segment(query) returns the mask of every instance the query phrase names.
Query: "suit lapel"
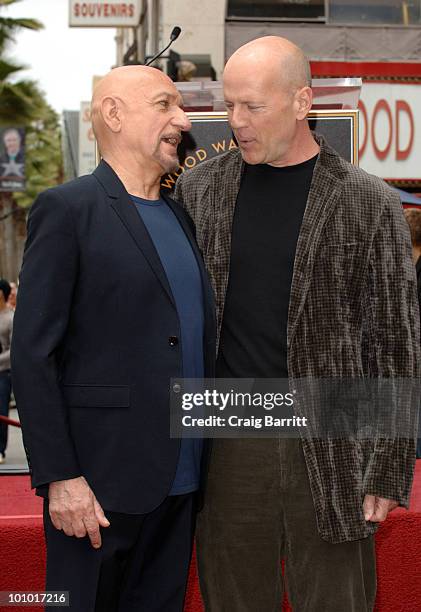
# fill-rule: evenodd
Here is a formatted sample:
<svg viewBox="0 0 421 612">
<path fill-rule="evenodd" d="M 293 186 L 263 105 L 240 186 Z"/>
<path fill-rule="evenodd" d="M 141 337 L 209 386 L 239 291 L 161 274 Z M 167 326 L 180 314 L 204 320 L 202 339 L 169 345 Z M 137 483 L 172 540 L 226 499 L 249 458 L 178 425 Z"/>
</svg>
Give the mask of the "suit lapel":
<svg viewBox="0 0 421 612">
<path fill-rule="evenodd" d="M 223 167 L 214 173 L 211 179 L 211 185 L 210 192 L 213 198 L 211 205 L 215 213 L 215 239 L 214 250 L 215 256 L 209 266 L 213 278 L 216 291 L 218 338 L 221 328 L 225 299 L 228 283 L 230 266 L 232 226 L 236 203 L 241 181 L 243 164 L 241 156 L 239 152 L 233 164 L 226 171 Z"/>
<path fill-rule="evenodd" d="M 123 196 L 111 202 L 111 206 L 120 218 L 122 222 L 149 264 L 168 296 L 173 305 L 175 306 L 175 302 L 164 270 L 160 259 L 155 247 L 145 226 L 140 216 L 135 207 L 135 204 L 130 201 L 129 196 Z"/>
<path fill-rule="evenodd" d="M 297 243 L 291 288 L 288 319 L 288 347 L 291 345 L 301 312 L 304 306 L 310 285 L 315 257 L 322 235 L 324 226 L 334 209 L 342 191 L 342 181 L 330 172 L 324 143 L 321 143 L 320 154 L 315 166 L 305 211 Z"/>
<path fill-rule="evenodd" d="M 119 218 L 150 266 L 169 298 L 175 308 L 175 302 L 164 270 L 158 254 L 147 230 L 129 195 L 118 177 L 112 169 L 106 162 L 102 161 L 94 172 L 94 174 L 101 183 L 109 196 L 109 204 Z"/>
</svg>

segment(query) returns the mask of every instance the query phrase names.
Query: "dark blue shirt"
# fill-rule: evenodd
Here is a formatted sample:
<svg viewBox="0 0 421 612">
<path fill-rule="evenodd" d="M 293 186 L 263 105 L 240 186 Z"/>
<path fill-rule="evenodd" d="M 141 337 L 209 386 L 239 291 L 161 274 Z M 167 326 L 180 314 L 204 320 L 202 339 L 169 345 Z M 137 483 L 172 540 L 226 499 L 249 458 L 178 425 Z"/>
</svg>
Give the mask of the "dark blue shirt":
<svg viewBox="0 0 421 612">
<path fill-rule="evenodd" d="M 154 244 L 159 256 L 174 298 L 180 323 L 183 370 L 183 378 L 203 378 L 204 374 L 203 342 L 204 326 L 203 301 L 201 278 L 196 259 L 189 242 L 175 215 L 163 199 L 157 200 L 146 200 L 135 196 L 131 196 Z M 186 494 L 198 489 L 202 448 L 202 439 L 182 439 L 179 458 L 175 478 L 169 495 Z"/>
</svg>

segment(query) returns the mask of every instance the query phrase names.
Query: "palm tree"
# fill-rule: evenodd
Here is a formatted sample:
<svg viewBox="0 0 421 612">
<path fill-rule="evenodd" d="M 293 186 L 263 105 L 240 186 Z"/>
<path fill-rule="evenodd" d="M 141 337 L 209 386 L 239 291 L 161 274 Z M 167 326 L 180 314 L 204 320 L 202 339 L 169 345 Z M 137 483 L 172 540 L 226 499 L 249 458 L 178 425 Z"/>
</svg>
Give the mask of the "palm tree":
<svg viewBox="0 0 421 612">
<path fill-rule="evenodd" d="M 4 17 L 1 13 L 3 7 L 14 4 L 20 0 L 0 0 L 0 126 L 25 126 L 26 136 L 26 192 L 0 192 L 0 274 L 15 280 L 20 262 L 23 246 L 25 215 L 24 209 L 30 205 L 38 193 L 62 180 L 62 168 L 59 117 L 47 103 L 43 94 L 39 89 L 36 83 L 30 80 L 17 80 L 18 73 L 26 66 L 18 64 L 7 54 L 16 34 L 22 29 L 39 30 L 44 26 L 38 21 L 33 19 Z"/>
<path fill-rule="evenodd" d="M 14 40 L 14 35 L 22 28 L 34 30 L 38 30 L 43 28 L 43 24 L 37 20 L 24 18 L 9 18 L 0 16 L 0 48 L 3 48 L 6 42 Z M 0 8 L 6 6 L 14 4 L 21 0 L 0 0 Z"/>
<path fill-rule="evenodd" d="M 7 49 L 10 45 L 15 40 L 14 36 L 21 29 L 39 30 L 44 27 L 39 21 L 31 19 L 5 17 L 1 15 L 1 11 L 2 7 L 9 6 L 20 0 L 0 0 L 0 99 L 1 103 L 0 120 L 1 124 L 6 125 L 26 123 L 32 119 L 33 115 L 33 106 L 31 98 L 31 87 L 27 81 L 23 81 L 16 83 L 10 82 L 10 77 L 15 75 L 25 67 L 20 65 L 5 57 Z"/>
<path fill-rule="evenodd" d="M 5 17 L 0 15 L 0 49 L 3 51 L 7 43 L 15 41 L 14 35 L 21 29 L 39 30 L 43 28 L 43 24 L 37 20 L 24 18 L 15 18 Z M 14 4 L 21 0 L 0 0 L 0 8 Z"/>
</svg>

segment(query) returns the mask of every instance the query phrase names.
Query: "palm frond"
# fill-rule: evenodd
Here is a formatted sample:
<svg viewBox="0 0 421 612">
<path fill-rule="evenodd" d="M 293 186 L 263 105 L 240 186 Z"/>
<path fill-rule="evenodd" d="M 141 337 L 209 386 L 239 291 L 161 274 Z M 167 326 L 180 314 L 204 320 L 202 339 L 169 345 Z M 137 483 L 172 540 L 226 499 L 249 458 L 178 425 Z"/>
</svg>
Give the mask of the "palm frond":
<svg viewBox="0 0 421 612">
<path fill-rule="evenodd" d="M 39 30 L 44 28 L 44 25 L 39 20 L 27 18 L 20 18 L 0 17 L 0 28 L 4 27 L 8 30 L 15 31 L 21 28 L 33 30 Z"/>
<path fill-rule="evenodd" d="M 12 4 L 16 4 L 14 3 L 18 2 L 22 0 L 0 0 L 0 7 L 2 6 L 6 6 Z"/>
<path fill-rule="evenodd" d="M 8 60 L 0 58 L 0 81 L 4 81 L 11 75 L 24 69 L 25 69 L 25 66 L 16 64 Z"/>
</svg>

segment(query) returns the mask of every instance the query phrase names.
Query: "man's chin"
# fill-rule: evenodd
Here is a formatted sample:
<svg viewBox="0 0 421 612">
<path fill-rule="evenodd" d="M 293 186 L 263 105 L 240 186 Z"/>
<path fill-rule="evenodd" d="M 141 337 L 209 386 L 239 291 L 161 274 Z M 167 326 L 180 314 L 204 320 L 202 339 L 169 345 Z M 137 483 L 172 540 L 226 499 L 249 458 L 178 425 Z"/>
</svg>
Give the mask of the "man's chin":
<svg viewBox="0 0 421 612">
<path fill-rule="evenodd" d="M 258 164 L 263 163 L 261 160 L 256 158 L 256 156 L 249 155 L 245 153 L 242 152 L 242 157 L 244 161 L 245 162 L 250 165 L 254 165 Z"/>
<path fill-rule="evenodd" d="M 168 165 L 166 171 L 168 173 L 176 172 L 180 167 L 180 164 L 178 159 L 173 161 L 173 163 Z"/>
<path fill-rule="evenodd" d="M 174 172 L 178 170 L 180 166 L 180 163 L 178 157 L 167 157 L 165 158 L 160 158 L 159 161 L 164 174 Z"/>
<path fill-rule="evenodd" d="M 240 151 L 243 159 L 246 163 L 250 165 L 254 165 L 262 163 L 264 163 L 261 158 L 256 152 L 252 152 L 251 150 L 247 150 L 243 149 L 240 146 Z"/>
</svg>

